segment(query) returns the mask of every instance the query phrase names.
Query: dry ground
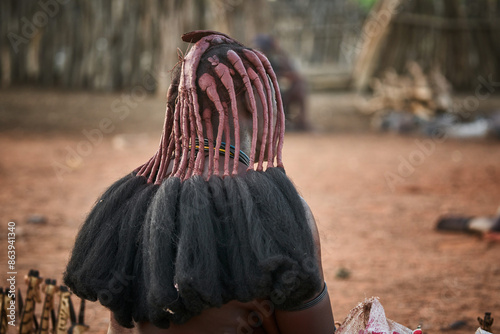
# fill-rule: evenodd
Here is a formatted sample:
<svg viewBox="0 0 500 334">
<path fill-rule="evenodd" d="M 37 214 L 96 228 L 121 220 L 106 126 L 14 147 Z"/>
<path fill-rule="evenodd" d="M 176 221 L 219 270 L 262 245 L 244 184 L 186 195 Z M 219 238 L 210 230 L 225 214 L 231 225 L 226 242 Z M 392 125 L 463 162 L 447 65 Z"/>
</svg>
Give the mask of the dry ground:
<svg viewBox="0 0 500 334">
<path fill-rule="evenodd" d="M 356 304 L 367 297 L 378 296 L 389 318 L 410 327 L 421 324 L 426 333 L 445 333 L 450 324 L 460 320 L 467 324 L 452 333 L 473 333 L 477 325 L 476 318 L 488 311 L 500 320 L 500 243 L 490 243 L 477 236 L 439 233 L 434 230 L 436 219 L 442 214 L 488 215 L 495 212 L 500 204 L 500 143 L 485 140 L 465 141 L 446 139 L 439 142 L 424 138 L 368 133 L 337 133 L 291 134 L 286 135 L 284 159 L 288 173 L 312 208 L 319 226 L 322 244 L 323 266 L 336 320 L 341 321 Z M 23 277 L 31 267 L 40 270 L 42 276 L 54 278 L 60 281 L 78 227 L 98 195 L 115 180 L 144 162 L 156 150 L 163 114 L 163 100 L 151 97 L 138 97 L 128 103 L 119 94 L 64 93 L 23 89 L 12 89 L 0 92 L 0 233 L 1 287 L 6 285 L 7 222 L 16 221 L 17 283 L 24 291 Z M 91 333 L 104 333 L 107 326 L 107 312 L 100 305 L 88 303 L 86 321 L 91 327 Z M 100 128 L 104 135 L 92 144 L 82 131 Z M 317 99 L 323 103 L 323 111 L 346 103 L 346 97 L 341 102 L 329 100 L 323 95 Z M 46 223 L 30 224 L 26 221 L 34 214 L 46 216 Z M 346 280 L 335 277 L 342 267 L 351 274 Z M 494 333 L 499 332 L 500 325 L 494 324 Z"/>
</svg>

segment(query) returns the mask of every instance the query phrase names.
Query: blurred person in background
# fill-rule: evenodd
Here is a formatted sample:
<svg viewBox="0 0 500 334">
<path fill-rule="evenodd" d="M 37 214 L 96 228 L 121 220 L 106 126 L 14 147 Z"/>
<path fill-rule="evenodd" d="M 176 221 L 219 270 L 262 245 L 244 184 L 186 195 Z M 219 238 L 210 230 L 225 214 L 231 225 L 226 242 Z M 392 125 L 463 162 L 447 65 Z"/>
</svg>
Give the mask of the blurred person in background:
<svg viewBox="0 0 500 334">
<path fill-rule="evenodd" d="M 261 34 L 256 37 L 254 42 L 257 49 L 261 50 L 269 59 L 274 70 L 278 78 L 282 97 L 284 110 L 287 118 L 287 129 L 294 131 L 307 131 L 312 129 L 308 119 L 307 104 L 307 98 L 308 92 L 306 80 L 299 73 L 286 53 L 279 45 L 278 41 L 273 36 Z"/>
</svg>

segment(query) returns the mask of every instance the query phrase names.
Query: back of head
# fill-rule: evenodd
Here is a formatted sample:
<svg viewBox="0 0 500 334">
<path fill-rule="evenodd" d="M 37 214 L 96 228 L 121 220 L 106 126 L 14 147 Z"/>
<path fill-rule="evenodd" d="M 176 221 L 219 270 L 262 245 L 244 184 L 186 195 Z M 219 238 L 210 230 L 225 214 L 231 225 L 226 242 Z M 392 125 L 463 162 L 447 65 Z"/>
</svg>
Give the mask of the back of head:
<svg viewBox="0 0 500 334">
<path fill-rule="evenodd" d="M 249 169 L 254 169 L 254 163 L 260 171 L 264 169 L 264 164 L 268 167 L 283 167 L 282 158 L 282 150 L 284 133 L 284 117 L 280 94 L 276 77 L 268 60 L 262 53 L 245 47 L 238 42 L 223 34 L 210 31 L 197 31 L 183 35 L 183 41 L 196 42 L 181 62 L 181 67 L 167 93 L 167 106 L 165 126 L 159 149 L 156 155 L 137 170 L 138 175 L 147 177 L 148 181 L 160 184 L 166 177 L 178 177 L 184 180 L 192 176 L 201 175 L 206 162 L 204 151 L 197 149 L 195 143 L 205 143 L 209 146 L 208 179 L 212 174 L 219 175 L 218 164 L 219 154 L 212 154 L 219 151 L 221 145 L 234 146 L 234 160 L 238 160 L 241 148 L 241 135 L 240 118 L 250 115 L 250 126 L 243 126 L 247 129 L 251 128 L 249 151 Z M 236 165 L 230 172 L 228 156 L 226 156 L 223 176 L 236 175 Z M 167 174 L 167 166 L 173 158 L 173 170 Z"/>
</svg>

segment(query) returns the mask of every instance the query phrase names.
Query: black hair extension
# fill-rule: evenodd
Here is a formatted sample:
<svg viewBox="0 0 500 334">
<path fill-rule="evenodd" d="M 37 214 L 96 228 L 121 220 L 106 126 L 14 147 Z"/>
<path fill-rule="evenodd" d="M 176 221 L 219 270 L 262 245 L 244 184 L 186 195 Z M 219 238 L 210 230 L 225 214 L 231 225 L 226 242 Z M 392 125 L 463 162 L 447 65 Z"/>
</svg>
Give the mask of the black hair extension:
<svg viewBox="0 0 500 334">
<path fill-rule="evenodd" d="M 109 269 L 114 263 L 115 258 L 108 258 L 109 262 L 103 261 L 103 255 L 115 253 L 118 242 L 118 232 L 121 222 L 125 216 L 125 208 L 138 189 L 146 184 L 146 179 L 142 177 L 137 177 L 131 173 L 114 183 L 99 199 L 85 221 L 76 239 L 72 254 L 64 275 L 64 283 L 74 291 L 79 297 L 93 301 L 97 300 L 99 291 L 106 289 L 107 281 L 100 284 L 95 284 L 95 280 L 108 275 Z"/>
<path fill-rule="evenodd" d="M 224 303 L 234 298 L 235 294 L 234 281 L 230 263 L 230 243 L 233 237 L 233 223 L 230 216 L 231 212 L 228 202 L 227 195 L 224 187 L 223 178 L 214 175 L 209 178 L 208 183 L 213 213 L 215 218 L 214 225 L 214 229 L 217 236 L 217 251 L 218 261 L 220 265 L 219 270 L 219 278 L 222 289 L 221 297 Z"/>
<path fill-rule="evenodd" d="M 204 309 L 213 306 L 218 307 L 222 305 L 221 288 L 218 274 L 220 265 L 217 256 L 217 236 L 214 229 L 214 215 L 207 182 L 200 176 L 195 176 L 183 182 L 179 207 L 179 216 L 180 236 L 176 261 L 176 274 L 174 279 L 184 300 L 186 307 L 194 312 L 199 313 Z"/>
<path fill-rule="evenodd" d="M 100 302 L 114 312 L 115 317 L 117 321 L 123 324 L 127 323 L 127 328 L 133 327 L 133 315 L 135 312 L 135 318 L 147 318 L 147 314 L 142 314 L 141 309 L 137 307 L 137 301 L 141 298 L 146 288 L 145 284 L 141 286 L 141 279 L 143 269 L 142 258 L 142 254 L 137 254 L 138 248 L 142 243 L 141 233 L 147 211 L 152 197 L 158 189 L 158 185 L 146 185 L 138 194 L 129 208 L 125 219 L 122 223 L 118 234 L 119 240 L 116 256 L 112 269 L 112 273 L 114 281 L 117 286 L 109 287 L 112 297 L 106 296 L 106 299 L 99 298 Z"/>
<path fill-rule="evenodd" d="M 272 275 L 275 284 L 274 289 L 279 291 L 286 297 L 283 305 L 276 306 L 284 309 L 294 307 L 304 300 L 311 297 L 321 289 L 321 281 L 317 264 L 316 253 L 311 231 L 309 227 L 303 201 L 294 186 L 281 168 L 268 168 L 265 172 L 250 171 L 244 176 L 254 200 L 255 210 L 260 217 L 253 222 L 252 227 L 256 228 L 258 221 L 262 224 L 261 228 L 265 230 L 265 235 L 270 236 L 274 249 L 255 245 L 253 249 L 264 251 L 261 255 L 263 261 L 258 262 Z M 259 235 L 258 231 L 254 231 L 252 235 Z"/>
<path fill-rule="evenodd" d="M 178 202 L 181 189 L 181 182 L 179 178 L 167 178 L 160 186 L 154 197 L 147 213 L 144 229 L 142 254 L 144 266 L 143 276 L 150 288 L 146 294 L 147 305 L 151 308 L 149 319 L 152 323 L 161 328 L 168 328 L 171 316 L 167 309 L 179 312 L 180 296 L 174 284 L 175 268 L 175 260 L 177 256 L 178 232 L 177 218 L 178 214 Z"/>
<path fill-rule="evenodd" d="M 229 209 L 230 233 L 228 248 L 228 252 L 229 266 L 233 280 L 237 284 L 234 284 L 234 292 L 238 299 L 242 301 L 251 301 L 255 291 L 254 286 L 261 274 L 259 269 L 256 265 L 258 259 L 254 255 L 249 242 L 250 238 L 248 224 L 253 218 L 253 204 L 246 188 L 242 184 L 241 176 L 236 176 L 229 178 L 224 178 L 223 183 L 227 197 L 227 205 Z"/>
</svg>

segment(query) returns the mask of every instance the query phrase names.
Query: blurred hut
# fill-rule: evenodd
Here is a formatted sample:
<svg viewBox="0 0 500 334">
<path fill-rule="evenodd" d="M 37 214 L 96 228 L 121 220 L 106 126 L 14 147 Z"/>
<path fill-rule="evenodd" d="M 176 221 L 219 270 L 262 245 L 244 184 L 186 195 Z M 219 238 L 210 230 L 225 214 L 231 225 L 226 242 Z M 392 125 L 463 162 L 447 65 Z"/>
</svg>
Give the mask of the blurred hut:
<svg viewBox="0 0 500 334">
<path fill-rule="evenodd" d="M 436 1 L 420 0 L 379 0 L 365 21 L 357 51 L 358 56 L 353 71 L 353 86 L 359 90 L 365 90 L 373 77 L 381 77 L 388 68 L 392 68 L 398 73 L 404 73 L 409 61 L 417 62 L 427 76 L 434 69 L 438 69 L 455 90 L 471 90 L 487 78 L 500 79 L 500 1 L 482 0 L 440 0 Z"/>
</svg>

